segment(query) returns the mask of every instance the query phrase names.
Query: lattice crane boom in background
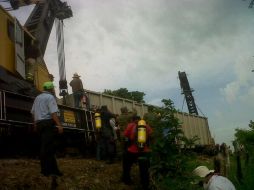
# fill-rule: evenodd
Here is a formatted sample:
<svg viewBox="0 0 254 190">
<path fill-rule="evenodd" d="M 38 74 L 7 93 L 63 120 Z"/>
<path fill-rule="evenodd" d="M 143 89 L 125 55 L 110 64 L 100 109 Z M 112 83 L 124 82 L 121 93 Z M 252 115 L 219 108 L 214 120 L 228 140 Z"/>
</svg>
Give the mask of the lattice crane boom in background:
<svg viewBox="0 0 254 190">
<path fill-rule="evenodd" d="M 190 86 L 185 72 L 180 72 L 179 70 L 178 74 L 180 82 L 180 85 L 182 90 L 182 94 L 184 94 L 186 101 L 189 112 L 191 114 L 199 115 L 198 112 L 194 99 L 194 96 L 193 98 L 192 93 L 194 90 L 190 88 Z"/>
</svg>

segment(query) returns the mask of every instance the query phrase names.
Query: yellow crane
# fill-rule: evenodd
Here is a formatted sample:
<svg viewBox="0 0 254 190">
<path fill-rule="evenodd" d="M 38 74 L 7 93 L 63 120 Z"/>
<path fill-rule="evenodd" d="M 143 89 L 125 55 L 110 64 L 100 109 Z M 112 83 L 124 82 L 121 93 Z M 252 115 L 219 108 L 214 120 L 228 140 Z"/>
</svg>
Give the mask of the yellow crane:
<svg viewBox="0 0 254 190">
<path fill-rule="evenodd" d="M 35 142 L 29 142 L 31 136 L 32 118 L 30 112 L 34 98 L 42 89 L 42 84 L 46 81 L 50 81 L 50 73 L 43 59 L 47 44 L 54 22 L 56 23 L 58 57 L 60 81 L 59 80 L 60 92 L 64 95 L 67 91 L 67 82 L 65 78 L 65 65 L 63 43 L 63 20 L 72 16 L 72 10 L 66 3 L 59 0 L 40 0 L 36 1 L 28 0 L 11 0 L 6 2 L 12 7 L 6 8 L 15 10 L 22 6 L 36 4 L 23 27 L 17 19 L 7 12 L 5 8 L 0 5 L 0 84 L 0 146 L 1 152 L 14 150 L 17 151 L 17 147 L 23 146 L 27 150 L 33 149 L 28 146 L 36 146 Z M 84 149 L 89 142 L 94 140 L 93 111 L 74 108 L 69 106 L 59 104 L 59 116 L 64 128 L 65 144 L 69 143 Z"/>
</svg>

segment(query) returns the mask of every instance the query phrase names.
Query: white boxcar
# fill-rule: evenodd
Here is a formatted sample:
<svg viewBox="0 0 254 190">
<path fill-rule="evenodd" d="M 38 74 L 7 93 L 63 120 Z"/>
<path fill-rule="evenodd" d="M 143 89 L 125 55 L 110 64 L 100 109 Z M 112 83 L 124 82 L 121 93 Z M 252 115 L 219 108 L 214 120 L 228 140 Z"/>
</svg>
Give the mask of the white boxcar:
<svg viewBox="0 0 254 190">
<path fill-rule="evenodd" d="M 178 111 L 175 115 L 179 120 L 181 124 L 181 128 L 184 133 L 185 136 L 190 139 L 194 137 L 195 136 L 199 137 L 199 140 L 194 144 L 203 145 L 210 145 L 214 144 L 214 142 L 211 136 L 210 129 L 209 131 L 208 119 L 205 117 L 200 116 L 187 113 L 179 112 Z"/>
<path fill-rule="evenodd" d="M 87 96 L 89 101 L 89 107 L 92 108 L 98 108 L 102 106 L 103 105 L 107 105 L 108 108 L 112 113 L 117 114 L 121 114 L 121 108 L 123 107 L 127 107 L 129 111 L 131 111 L 136 110 L 138 115 L 142 116 L 141 117 L 146 113 L 148 112 L 148 105 L 146 104 L 138 103 L 135 101 L 118 97 L 113 96 L 104 94 L 102 93 L 95 92 L 93 91 L 85 90 Z M 74 106 L 73 96 L 72 95 L 68 95 L 66 98 L 66 104 L 70 106 Z M 58 102 L 61 103 L 61 101 Z"/>
<path fill-rule="evenodd" d="M 126 107 L 127 107 L 129 111 L 132 111 L 134 108 L 140 116 L 144 116 L 144 114 L 148 112 L 148 104 L 144 104 L 138 103 L 134 101 L 122 98 L 104 94 L 92 91 L 86 90 L 85 91 L 87 96 L 89 100 L 90 106 L 90 108 L 94 108 L 99 107 L 103 105 L 107 105 L 108 108 L 112 113 L 117 114 L 121 114 L 121 108 L 125 106 Z M 184 134 L 187 138 L 191 138 L 195 136 L 199 136 L 199 140 L 195 142 L 197 143 L 195 144 L 204 145 L 209 145 L 214 144 L 214 142 L 211 136 L 210 129 L 209 131 L 208 119 L 205 117 L 195 115 L 187 113 L 181 112 L 177 112 L 175 115 L 179 120 L 181 124 L 181 129 L 183 130 Z M 67 96 L 66 101 L 67 105 L 74 106 L 73 99 L 73 97 L 74 96 L 71 95 Z"/>
</svg>

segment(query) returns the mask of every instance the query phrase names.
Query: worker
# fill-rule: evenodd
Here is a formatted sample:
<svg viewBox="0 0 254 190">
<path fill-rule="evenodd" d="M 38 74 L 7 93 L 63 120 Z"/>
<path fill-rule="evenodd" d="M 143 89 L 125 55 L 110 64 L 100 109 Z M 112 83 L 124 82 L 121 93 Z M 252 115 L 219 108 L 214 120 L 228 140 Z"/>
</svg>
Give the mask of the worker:
<svg viewBox="0 0 254 190">
<path fill-rule="evenodd" d="M 117 149 L 119 149 L 119 155 L 123 157 L 126 152 L 126 146 L 127 140 L 124 136 L 124 132 L 128 125 L 128 124 L 132 122 L 133 116 L 136 116 L 136 114 L 134 114 L 131 112 L 129 112 L 127 107 L 125 106 L 123 107 L 121 107 L 121 113 L 118 117 L 119 131 L 119 139 L 118 139 L 120 142 L 119 146 L 121 146 Z"/>
<path fill-rule="evenodd" d="M 217 154 L 214 158 L 214 168 L 216 173 L 218 173 L 223 176 L 228 177 L 228 173 L 230 165 L 229 154 L 228 148 L 226 144 L 224 143 L 222 143 L 219 147 L 218 153 Z"/>
<path fill-rule="evenodd" d="M 117 119 L 118 115 L 113 115 L 115 116 L 111 118 L 110 121 L 110 126 L 112 127 L 113 133 L 113 137 L 114 141 L 112 141 L 112 142 L 114 146 L 114 158 L 118 158 L 116 159 L 121 160 L 121 156 L 119 154 L 118 156 L 119 150 L 120 147 L 116 145 L 118 145 L 118 143 L 117 143 L 119 136 L 120 138 L 120 130 Z"/>
<path fill-rule="evenodd" d="M 40 150 L 40 155 L 41 173 L 45 176 L 52 176 L 52 185 L 54 186 L 58 185 L 56 180 L 57 176 L 62 176 L 63 174 L 59 171 L 55 155 L 56 152 L 55 141 L 57 133 L 63 133 L 63 128 L 59 119 L 57 115 L 58 108 L 54 94 L 53 96 L 54 88 L 53 82 L 49 81 L 44 83 L 43 86 L 44 91 L 35 98 L 31 111 L 36 129 L 39 132 L 40 136 L 41 145 Z"/>
<path fill-rule="evenodd" d="M 133 122 L 129 124 L 128 125 L 124 132 L 125 137 L 129 138 L 129 143 L 127 148 L 127 152 L 125 156 L 123 158 L 123 172 L 122 179 L 125 184 L 130 185 L 131 183 L 131 179 L 130 174 L 132 165 L 136 162 L 138 162 L 139 166 L 140 179 L 141 183 L 142 186 L 145 190 L 149 188 L 149 173 L 150 161 L 149 159 L 151 150 L 149 146 L 150 146 L 150 141 L 152 130 L 146 123 L 145 121 L 141 119 L 137 122 Z M 143 142 L 143 146 L 139 146 L 139 127 L 141 127 L 145 130 L 145 134 L 143 133 L 145 141 Z M 139 116 L 134 116 L 133 120 L 136 121 Z"/>
<path fill-rule="evenodd" d="M 81 98 L 81 107 L 84 109 L 90 110 L 90 101 L 86 92 L 84 92 Z"/>
<path fill-rule="evenodd" d="M 231 181 L 227 178 L 223 176 L 221 176 L 214 172 L 214 170 L 210 170 L 205 166 L 199 166 L 193 170 L 193 174 L 202 178 L 204 178 L 203 182 L 202 180 L 203 186 L 203 188 L 206 190 L 235 190 L 235 187 Z"/>
<path fill-rule="evenodd" d="M 105 159 L 107 164 L 112 164 L 114 160 L 115 152 L 115 141 L 114 130 L 111 125 L 110 123 L 110 119 L 114 117 L 114 116 L 108 109 L 106 105 L 102 105 L 104 106 L 101 106 L 101 120 L 102 124 L 101 133 L 102 144 L 104 153 L 104 158 L 102 159 Z"/>
<path fill-rule="evenodd" d="M 243 176 L 242 165 L 241 160 L 242 154 L 242 150 L 241 146 L 238 141 L 234 140 L 236 141 L 233 141 L 234 150 L 236 158 L 236 176 L 239 183 L 242 184 L 243 182 Z"/>
<path fill-rule="evenodd" d="M 74 100 L 74 106 L 78 108 L 79 107 L 80 107 L 81 98 L 82 98 L 84 93 L 83 84 L 81 80 L 79 75 L 76 73 L 75 72 L 72 78 L 74 79 L 70 82 L 70 87 L 71 85 L 72 89 Z"/>
<path fill-rule="evenodd" d="M 122 157 L 123 159 L 126 155 L 128 151 L 127 152 L 128 148 L 130 139 L 124 135 L 124 133 L 128 126 L 137 125 L 139 120 L 141 119 L 140 116 L 134 115 L 133 115 L 130 122 L 128 122 L 126 126 L 124 131 L 123 131 L 122 146 Z"/>
<path fill-rule="evenodd" d="M 113 163 L 114 156 L 115 150 L 115 141 L 114 130 L 112 126 L 111 125 L 110 121 L 114 116 L 108 109 L 106 105 L 102 105 L 99 111 L 98 109 L 97 111 L 100 115 L 101 123 L 101 128 L 99 129 L 97 129 L 97 153 L 96 158 L 99 160 L 106 160 L 106 163 L 109 164 Z"/>
<path fill-rule="evenodd" d="M 116 117 L 114 114 L 111 119 L 110 117 L 110 126 L 112 127 L 113 133 L 113 137 L 116 142 L 118 138 L 117 136 L 117 132 L 119 129 L 119 128 L 116 122 Z"/>
</svg>

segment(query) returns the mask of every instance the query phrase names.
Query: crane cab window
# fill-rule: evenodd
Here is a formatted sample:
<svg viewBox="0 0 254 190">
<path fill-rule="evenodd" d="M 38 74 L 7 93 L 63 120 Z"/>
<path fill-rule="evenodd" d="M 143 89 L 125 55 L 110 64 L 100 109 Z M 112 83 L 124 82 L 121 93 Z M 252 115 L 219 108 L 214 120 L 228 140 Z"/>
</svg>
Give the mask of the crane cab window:
<svg viewBox="0 0 254 190">
<path fill-rule="evenodd" d="M 15 38 L 17 44 L 18 43 L 22 48 L 23 44 L 23 31 L 21 27 L 20 27 L 18 23 L 16 23 L 16 37 L 15 35 L 16 39 Z"/>
<path fill-rule="evenodd" d="M 15 32 L 14 27 L 14 23 L 9 20 L 7 20 L 7 31 L 9 39 L 13 42 L 15 42 L 15 39 L 14 30 Z"/>
</svg>

